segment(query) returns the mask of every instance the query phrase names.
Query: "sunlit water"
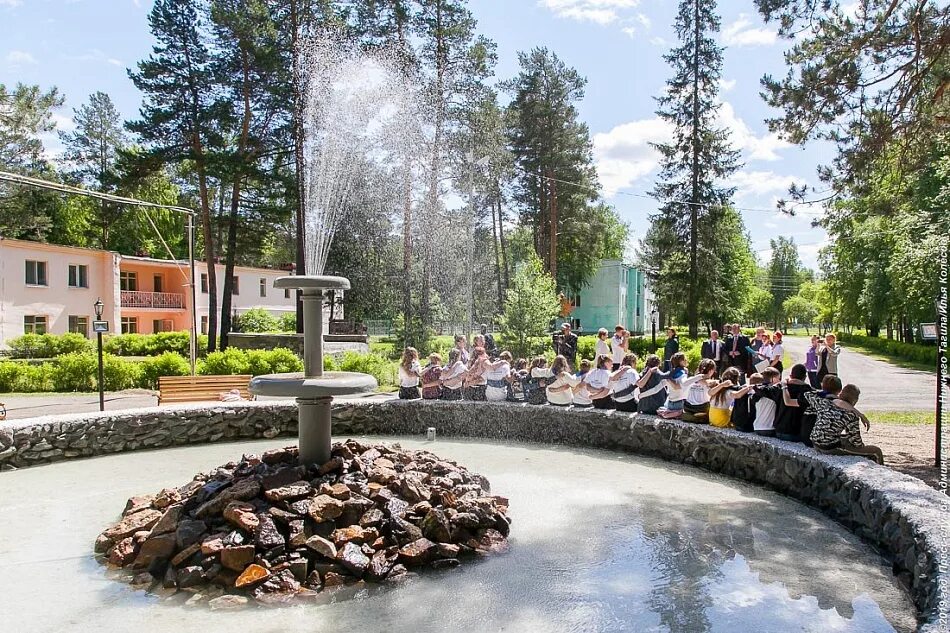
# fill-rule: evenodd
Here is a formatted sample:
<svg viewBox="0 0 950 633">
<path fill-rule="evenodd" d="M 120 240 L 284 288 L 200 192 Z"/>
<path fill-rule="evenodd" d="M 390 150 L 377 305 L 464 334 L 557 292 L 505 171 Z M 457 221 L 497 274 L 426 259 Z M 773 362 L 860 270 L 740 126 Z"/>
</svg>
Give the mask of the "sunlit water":
<svg viewBox="0 0 950 633">
<path fill-rule="evenodd" d="M 119 514 L 129 496 L 184 483 L 195 473 L 248 453 L 287 444 L 284 440 L 201 446 L 84 460 L 0 474 L 0 605 L 9 631 L 297 631 L 533 631 L 756 631 L 871 632 L 914 629 L 913 605 L 891 577 L 888 565 L 850 533 L 811 509 L 762 489 L 686 467 L 640 457 L 528 445 L 439 441 L 432 443 L 402 439 L 403 447 L 425 447 L 489 477 L 494 492 L 510 498 L 511 552 L 443 572 L 425 572 L 398 585 L 337 592 L 320 604 L 219 613 L 152 596 L 116 581 L 89 555 L 96 535 Z"/>
</svg>

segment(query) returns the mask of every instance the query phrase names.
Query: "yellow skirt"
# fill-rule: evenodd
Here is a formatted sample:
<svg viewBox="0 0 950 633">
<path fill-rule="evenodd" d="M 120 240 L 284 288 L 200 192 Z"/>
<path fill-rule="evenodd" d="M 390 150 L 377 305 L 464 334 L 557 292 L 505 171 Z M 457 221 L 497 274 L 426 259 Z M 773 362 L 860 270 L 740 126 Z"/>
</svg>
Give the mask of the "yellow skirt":
<svg viewBox="0 0 950 633">
<path fill-rule="evenodd" d="M 709 425 L 721 428 L 727 428 L 731 426 L 730 418 L 732 417 L 729 409 L 723 409 L 711 406 L 709 410 Z"/>
</svg>

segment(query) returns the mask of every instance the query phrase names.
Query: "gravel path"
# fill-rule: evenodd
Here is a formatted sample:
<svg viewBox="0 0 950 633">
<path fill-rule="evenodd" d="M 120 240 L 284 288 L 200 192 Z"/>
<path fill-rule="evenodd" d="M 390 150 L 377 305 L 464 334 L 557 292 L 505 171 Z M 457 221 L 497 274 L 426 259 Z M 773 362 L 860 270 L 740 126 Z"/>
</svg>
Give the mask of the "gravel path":
<svg viewBox="0 0 950 633">
<path fill-rule="evenodd" d="M 855 352 L 844 346 L 839 359 L 839 375 L 844 383 L 855 383 L 861 390 L 859 408 L 866 410 L 888 411 L 933 410 L 936 390 L 936 379 L 934 374 L 916 370 L 903 368 Z M 793 363 L 804 362 L 806 352 L 811 341 L 804 337 L 785 337 L 785 347 Z"/>
</svg>

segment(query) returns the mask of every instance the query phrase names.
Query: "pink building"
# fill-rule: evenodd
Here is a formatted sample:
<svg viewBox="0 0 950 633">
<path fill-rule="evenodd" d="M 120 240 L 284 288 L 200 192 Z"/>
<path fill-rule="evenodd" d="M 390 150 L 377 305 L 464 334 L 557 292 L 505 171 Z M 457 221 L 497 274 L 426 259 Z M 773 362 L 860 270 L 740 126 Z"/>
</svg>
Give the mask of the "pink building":
<svg viewBox="0 0 950 633">
<path fill-rule="evenodd" d="M 5 347 L 8 340 L 29 332 L 60 334 L 73 331 L 91 337 L 95 300 L 100 297 L 104 304 L 103 319 L 109 321 L 111 332 L 133 333 L 190 330 L 191 295 L 189 290 L 190 274 L 188 262 L 122 255 L 114 252 L 0 238 L 0 347 Z M 296 310 L 294 293 L 273 288 L 273 279 L 286 275 L 285 271 L 235 266 L 235 283 L 231 309 L 238 314 L 252 308 L 264 308 L 276 317 Z M 200 331 L 206 331 L 208 315 L 207 266 L 202 262 L 196 262 L 196 311 Z M 217 265 L 218 307 L 223 293 L 224 266 Z"/>
</svg>

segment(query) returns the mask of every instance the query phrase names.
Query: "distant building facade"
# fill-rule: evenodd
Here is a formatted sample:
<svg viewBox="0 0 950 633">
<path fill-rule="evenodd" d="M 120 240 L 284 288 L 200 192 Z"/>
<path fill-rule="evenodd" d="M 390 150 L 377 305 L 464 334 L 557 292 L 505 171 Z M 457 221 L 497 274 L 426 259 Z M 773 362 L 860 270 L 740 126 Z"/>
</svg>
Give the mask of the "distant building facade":
<svg viewBox="0 0 950 633">
<path fill-rule="evenodd" d="M 0 347 L 6 347 L 7 341 L 25 333 L 55 333 L 77 332 L 89 337 L 92 333 L 92 322 L 95 317 L 94 304 L 99 297 L 104 305 L 102 318 L 110 323 L 110 333 L 148 333 L 190 330 L 191 297 L 189 262 L 122 255 L 111 251 L 63 246 L 20 240 L 0 238 Z M 234 271 L 233 313 L 239 314 L 251 308 L 263 308 L 275 316 L 295 311 L 295 291 L 273 288 L 274 280 L 289 273 L 279 270 L 235 266 Z M 207 264 L 196 261 L 196 313 L 199 331 L 206 334 L 209 314 Z M 224 265 L 216 265 L 219 307 L 223 293 Z"/>
<path fill-rule="evenodd" d="M 612 333 L 616 325 L 622 325 L 636 335 L 650 332 L 650 314 L 653 307 L 653 299 L 644 272 L 619 260 L 602 260 L 597 271 L 588 284 L 579 294 L 570 298 L 573 308 L 569 318 L 575 330 L 580 330 L 587 334 L 594 333 L 601 328 L 606 328 Z"/>
</svg>

